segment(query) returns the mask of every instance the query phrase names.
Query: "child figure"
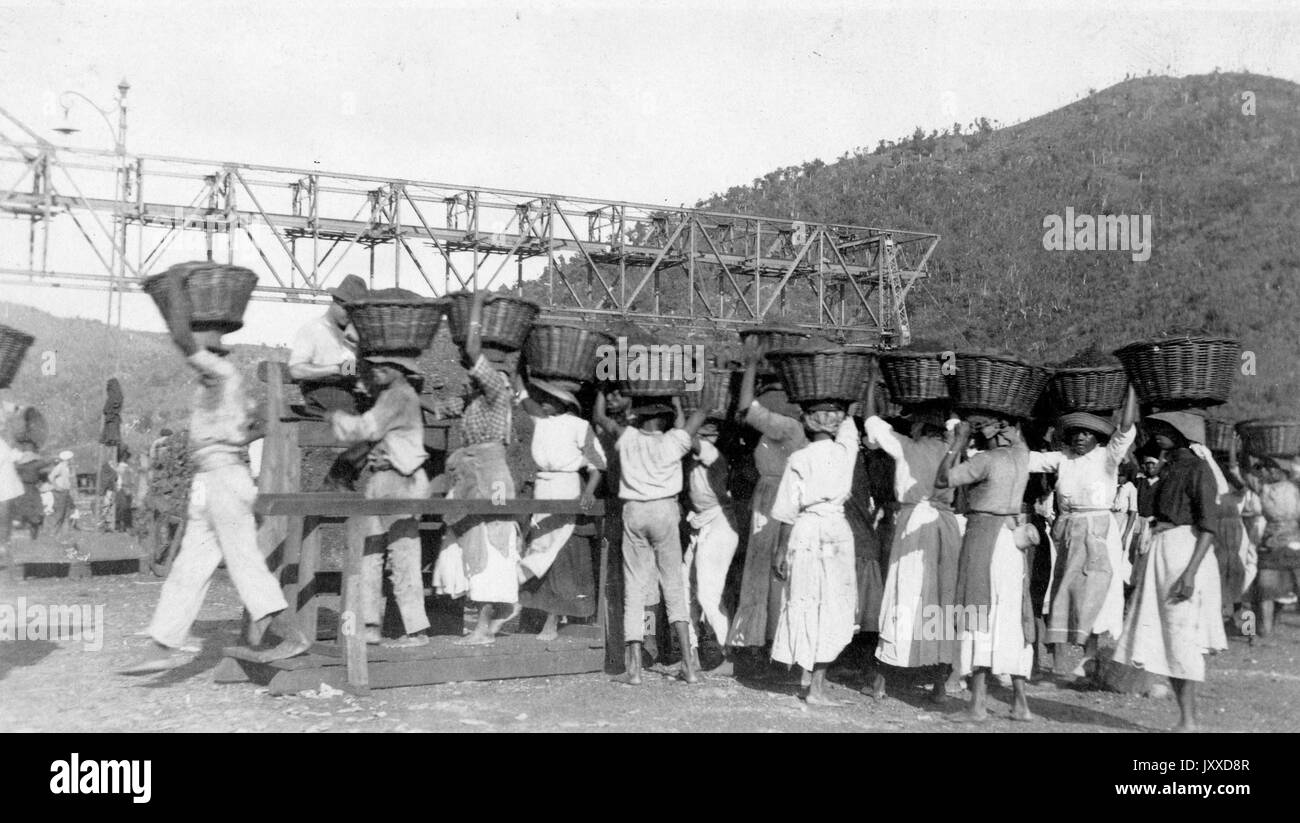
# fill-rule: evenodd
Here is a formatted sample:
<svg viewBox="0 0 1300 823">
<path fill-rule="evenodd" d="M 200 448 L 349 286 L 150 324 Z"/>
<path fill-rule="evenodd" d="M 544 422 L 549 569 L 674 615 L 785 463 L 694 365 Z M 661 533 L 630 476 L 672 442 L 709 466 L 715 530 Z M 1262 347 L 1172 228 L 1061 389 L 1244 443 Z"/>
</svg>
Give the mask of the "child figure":
<svg viewBox="0 0 1300 823">
<path fill-rule="evenodd" d="M 533 499 L 579 499 L 583 508 L 589 508 L 594 501 L 606 464 L 604 451 L 590 423 L 578 416 L 581 406 L 571 391 L 554 382 L 533 378 L 520 404 L 533 419 L 532 456 L 537 468 Z M 532 517 L 526 552 L 519 565 L 519 584 L 546 576 L 575 531 L 576 519 L 575 515 L 541 514 Z M 558 613 L 548 612 L 546 622 L 537 636 L 539 640 L 550 641 L 558 634 Z M 580 481 L 580 472 L 586 472 L 585 486 Z"/>
<path fill-rule="evenodd" d="M 689 599 L 691 610 L 692 649 L 698 649 L 698 639 L 694 633 L 701 611 L 719 644 L 726 644 L 729 630 L 729 620 L 722 607 L 723 590 L 728 572 L 739 542 L 731 496 L 728 491 L 729 473 L 728 461 L 717 449 L 720 416 L 709 416 L 701 428 L 691 453 L 689 477 L 689 498 L 692 510 L 686 518 L 692 534 L 683 567 L 688 596 L 691 585 L 691 568 L 695 573 L 695 596 Z"/>
<path fill-rule="evenodd" d="M 805 409 L 802 422 L 810 443 L 791 454 L 772 505 L 772 518 L 781 524 L 780 550 L 772 557 L 776 576 L 785 583 L 772 649 L 772 660 L 811 672 L 811 681 L 805 700 L 809 705 L 832 706 L 841 704 L 826 693 L 825 678 L 827 668 L 853 639 L 857 601 L 854 537 L 843 509 L 849 495 L 860 442 L 856 425 L 839 404 L 822 404 Z"/>
<path fill-rule="evenodd" d="M 336 438 L 345 443 L 374 443 L 366 459 L 372 471 L 364 490 L 365 499 L 421 499 L 430 496 L 430 482 L 423 468 L 427 456 L 423 440 L 423 419 L 419 397 L 407 377 L 420 373 L 415 357 L 381 354 L 364 357 L 364 376 L 375 404 L 362 415 L 335 410 L 324 413 Z M 383 644 L 392 647 L 413 647 L 427 644 L 429 623 L 425 610 L 418 519 L 406 514 L 360 517 L 361 532 L 357 535 L 349 528 L 349 539 L 365 540 L 361 571 L 364 638 L 368 644 L 381 643 L 382 572 L 387 558 L 389 576 L 406 633 L 402 637 Z"/>
<path fill-rule="evenodd" d="M 682 458 L 692 450 L 694 437 L 704 421 L 705 410 L 696 410 L 683 428 L 672 427 L 679 414 L 675 406 L 654 398 L 633 406 L 637 426 L 625 426 L 605 416 L 605 398 L 598 394 L 594 416 L 601 427 L 621 432 L 615 445 L 621 465 L 620 497 L 623 501 L 624 628 L 626 673 L 621 680 L 631 685 L 641 684 L 641 655 L 645 632 L 643 613 L 647 592 L 657 581 L 682 651 L 682 678 L 689 683 L 699 682 L 691 654 L 685 591 L 681 577 L 682 557 L 679 531 L 681 514 L 678 497 L 682 489 Z"/>
</svg>

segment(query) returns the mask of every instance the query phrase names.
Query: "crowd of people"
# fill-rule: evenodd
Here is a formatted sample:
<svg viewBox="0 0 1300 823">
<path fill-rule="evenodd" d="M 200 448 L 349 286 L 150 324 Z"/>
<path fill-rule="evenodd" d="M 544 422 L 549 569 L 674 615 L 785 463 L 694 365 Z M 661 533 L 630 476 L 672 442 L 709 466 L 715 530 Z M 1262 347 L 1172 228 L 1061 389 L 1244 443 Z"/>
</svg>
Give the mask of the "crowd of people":
<svg viewBox="0 0 1300 823">
<path fill-rule="evenodd" d="M 684 409 L 680 398 L 628 396 L 619 390 L 523 376 L 516 355 L 482 344 L 485 292 L 475 295 L 461 352 L 469 383 L 464 395 L 436 401 L 421 395 L 418 353 L 361 355 L 344 306 L 367 291 L 358 277 L 333 290 L 334 304 L 298 334 L 288 369 L 304 393 L 298 413 L 322 418 L 349 449 L 335 459 L 325 487 L 360 487 L 366 498 L 427 498 L 439 482 L 449 499 L 512 500 L 522 483 L 506 459 L 518 413 L 530 420 L 535 498 L 578 500 L 584 509 L 606 497 L 605 535 L 620 562 L 624 683 L 641 684 L 645 667 L 661 659 L 658 619 L 665 616 L 688 684 L 703 678 L 700 650 L 708 643 L 711 674 L 783 679 L 796 667 L 809 705 L 834 705 L 827 674 L 852 643 L 870 650 L 863 693 L 880 698 L 898 669 L 923 669 L 937 702 L 965 687 L 970 703 L 959 720 L 985 722 L 992 682 L 1009 685 L 1012 720 L 1033 721 L 1025 684 L 1045 672 L 1099 686 L 1106 664 L 1125 664 L 1171 680 L 1180 708 L 1179 729 L 1196 729 L 1196 684 L 1205 680 L 1205 655 L 1225 648 L 1228 630 L 1272 636 L 1277 606 L 1300 591 L 1300 492 L 1288 462 L 1207 450 L 1204 416 L 1193 410 L 1141 414 L 1133 391 L 1110 418 L 1077 411 L 1047 422 L 927 404 L 890 417 L 871 380 L 864 400 L 797 405 L 751 345 L 731 410 Z M 216 333 L 189 329 L 181 279 L 167 323 L 200 378 L 188 434 L 203 500 L 190 506 L 186 536 L 150 627 L 157 648 L 130 671 L 149 672 L 182 664 L 197 648 L 187 633 L 222 558 L 252 618 L 246 659 L 269 661 L 301 653 L 310 643 L 287 613 L 282 593 L 257 550 L 251 508 L 255 493 L 240 451 L 257 436 L 241 381 Z M 458 643 L 490 645 L 526 605 L 546 613 L 538 637 L 554 639 L 563 622 L 590 618 L 596 594 L 588 543 L 574 515 L 448 517 L 431 575 L 435 593 L 477 603 L 477 619 Z M 391 514 L 349 520 L 348 540 L 364 541 L 360 630 L 368 643 L 416 647 L 430 642 L 418 515 Z M 456 418 L 461 442 L 435 479 L 424 443 L 425 417 Z M 384 638 L 385 569 L 400 619 L 400 633 Z M 281 640 L 272 647 L 258 645 L 267 626 Z"/>
</svg>

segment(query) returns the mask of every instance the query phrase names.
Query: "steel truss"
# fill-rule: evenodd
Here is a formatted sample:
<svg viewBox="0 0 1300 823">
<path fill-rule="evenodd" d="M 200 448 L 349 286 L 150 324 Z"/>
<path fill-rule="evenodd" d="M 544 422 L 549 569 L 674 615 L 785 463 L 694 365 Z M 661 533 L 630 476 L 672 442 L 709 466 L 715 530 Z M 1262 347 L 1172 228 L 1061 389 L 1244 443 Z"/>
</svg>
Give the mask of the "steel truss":
<svg viewBox="0 0 1300 823">
<path fill-rule="evenodd" d="M 19 143 L 0 135 L 0 218 L 0 264 L 0 278 L 41 284 L 123 291 L 137 289 L 144 278 L 182 260 L 205 258 L 248 266 L 262 276 L 253 299 L 319 303 L 347 272 L 364 272 L 373 287 L 400 286 L 435 296 L 462 289 L 509 286 L 541 302 L 547 316 L 591 321 L 602 316 L 700 328 L 733 327 L 777 322 L 833 332 L 842 339 L 903 344 L 908 338 L 906 299 L 938 243 L 937 234 L 720 213 L 606 200 L 247 164 L 55 147 L 45 142 Z"/>
</svg>

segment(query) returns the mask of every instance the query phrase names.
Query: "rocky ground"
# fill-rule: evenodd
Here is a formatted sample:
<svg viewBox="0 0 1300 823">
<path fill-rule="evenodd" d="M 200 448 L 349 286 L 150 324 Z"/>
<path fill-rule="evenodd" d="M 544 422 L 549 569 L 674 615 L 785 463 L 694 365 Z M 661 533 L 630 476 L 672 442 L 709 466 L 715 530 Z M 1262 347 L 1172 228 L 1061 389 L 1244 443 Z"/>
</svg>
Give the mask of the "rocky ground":
<svg viewBox="0 0 1300 823">
<path fill-rule="evenodd" d="M 884 701 L 874 702 L 856 691 L 865 682 L 853 654 L 836 673 L 835 695 L 848 702 L 841 708 L 809 708 L 796 697 L 797 683 L 772 685 L 713 674 L 699 686 L 687 686 L 666 673 L 650 673 L 640 688 L 617 685 L 605 674 L 448 684 L 375 691 L 361 699 L 326 688 L 276 698 L 249 684 L 217 685 L 212 677 L 223 647 L 236 643 L 241 607 L 225 572 L 219 571 L 193 633 L 204 641 L 204 652 L 188 667 L 149 678 L 123 677 L 113 671 L 139 657 L 150 641 L 138 633 L 147 625 L 162 582 L 149 575 L 100 576 L 78 580 L 52 578 L 0 583 L 0 637 L 15 636 L 3 623 L 4 605 L 102 605 L 103 636 L 87 631 L 78 639 L 56 641 L 36 638 L 0 640 L 0 731 L 214 731 L 338 732 L 355 731 L 700 731 L 971 731 L 947 719 L 961 708 L 956 698 L 940 709 L 927 701 L 919 678 L 897 674 Z M 1287 609 L 1274 646 L 1260 647 L 1232 637 L 1229 650 L 1211 659 L 1200 703 L 1206 731 L 1297 731 L 1300 726 L 1292 707 L 1300 704 L 1300 614 Z M 1030 706 L 1039 719 L 1029 725 L 1008 720 L 1008 692 L 995 691 L 994 719 L 981 729 L 990 732 L 1138 732 L 1167 729 L 1177 717 L 1173 700 L 1064 688 L 1048 676 L 1032 687 Z"/>
</svg>

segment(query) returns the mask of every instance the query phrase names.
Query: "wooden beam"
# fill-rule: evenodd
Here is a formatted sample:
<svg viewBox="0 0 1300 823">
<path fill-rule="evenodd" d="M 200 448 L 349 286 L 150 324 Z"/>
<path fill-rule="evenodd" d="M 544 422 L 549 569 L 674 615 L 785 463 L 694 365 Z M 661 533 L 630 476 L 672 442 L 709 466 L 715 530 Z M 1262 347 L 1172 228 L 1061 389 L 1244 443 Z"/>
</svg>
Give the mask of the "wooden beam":
<svg viewBox="0 0 1300 823">
<path fill-rule="evenodd" d="M 351 517 L 359 515 L 389 515 L 408 514 L 412 516 L 429 515 L 447 516 L 496 515 L 506 518 L 535 514 L 569 514 L 601 516 L 606 513 L 606 501 L 598 500 L 585 510 L 578 500 L 551 500 L 511 499 L 497 503 L 483 499 L 420 498 L 416 499 L 366 499 L 359 493 L 317 493 L 275 493 L 259 495 L 254 507 L 256 513 L 266 516 L 298 516 Z"/>
</svg>

